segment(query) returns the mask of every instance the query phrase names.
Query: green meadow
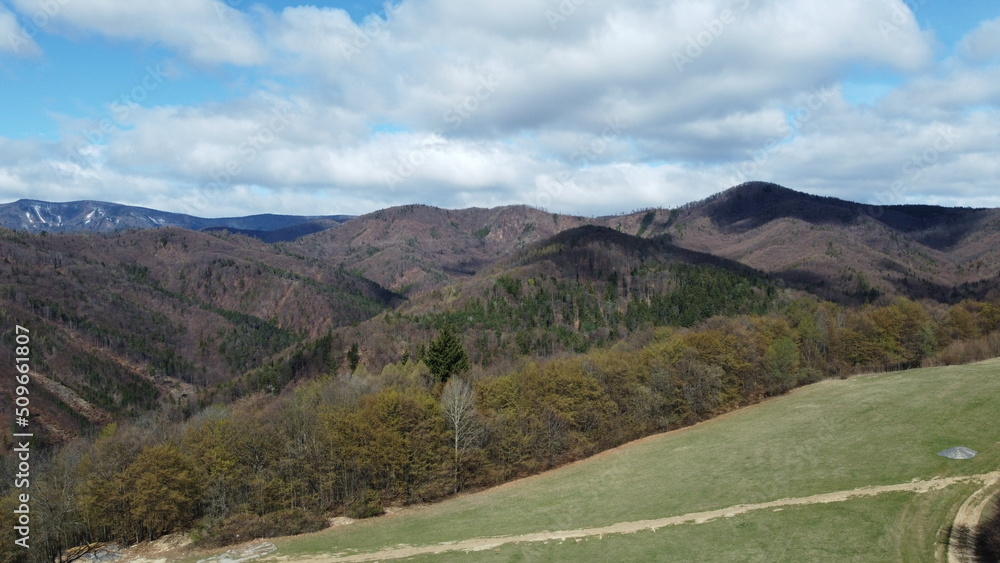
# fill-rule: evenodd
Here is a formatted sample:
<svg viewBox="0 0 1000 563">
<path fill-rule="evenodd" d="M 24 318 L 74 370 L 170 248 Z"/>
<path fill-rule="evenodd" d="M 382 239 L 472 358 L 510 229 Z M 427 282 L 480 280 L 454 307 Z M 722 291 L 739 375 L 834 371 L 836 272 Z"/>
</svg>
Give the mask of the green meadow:
<svg viewBox="0 0 1000 563">
<path fill-rule="evenodd" d="M 568 466 L 492 489 L 308 535 L 274 540 L 278 548 L 268 560 L 364 553 L 402 545 L 421 546 L 486 537 L 597 527 L 861 488 L 992 472 L 1000 468 L 1000 360 L 971 365 L 921 369 L 822 382 L 692 427 L 647 438 Z M 649 531 L 534 543 L 511 543 L 476 553 L 453 552 L 412 558 L 427 561 L 705 561 L 934 560 L 959 505 L 981 485 L 970 481 L 923 493 L 894 492 L 840 502 L 759 510 L 698 524 L 688 523 Z M 936 456 L 938 450 L 964 445 L 980 452 L 976 458 L 958 461 Z"/>
</svg>

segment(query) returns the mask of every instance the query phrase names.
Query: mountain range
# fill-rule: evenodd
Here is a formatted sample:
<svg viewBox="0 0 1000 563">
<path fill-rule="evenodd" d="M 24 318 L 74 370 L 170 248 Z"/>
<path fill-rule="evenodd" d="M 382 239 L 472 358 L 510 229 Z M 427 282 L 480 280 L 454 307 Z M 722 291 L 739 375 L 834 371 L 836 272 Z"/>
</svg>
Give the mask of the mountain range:
<svg viewBox="0 0 1000 563">
<path fill-rule="evenodd" d="M 290 240 L 335 226 L 351 218 L 347 215 L 313 216 L 297 216 L 265 214 L 242 217 L 208 219 L 182 214 L 98 201 L 82 201 L 59 203 L 23 199 L 12 203 L 0 204 L 0 226 L 13 230 L 35 233 L 45 232 L 54 233 L 109 232 L 131 229 L 143 229 L 169 227 L 179 227 L 192 230 L 229 230 L 271 242 Z"/>
<path fill-rule="evenodd" d="M 354 218 L 340 227 L 301 238 L 289 244 L 297 253 L 336 262 L 401 294 L 414 295 L 429 288 L 440 287 L 477 272 L 515 251 L 541 242 L 561 232 L 586 225 L 605 227 L 638 238 L 664 238 L 677 247 L 725 258 L 771 274 L 794 286 L 835 300 L 870 300 L 880 294 L 947 300 L 985 296 L 996 290 L 1000 264 L 1000 210 L 916 206 L 877 207 L 802 193 L 773 184 L 755 182 L 738 186 L 709 198 L 674 209 L 657 208 L 613 216 L 591 218 L 554 214 L 522 205 L 487 209 L 447 210 L 418 205 L 395 207 Z"/>
<path fill-rule="evenodd" d="M 362 341 L 361 362 L 375 367 L 413 356 L 445 320 L 461 328 L 474 363 L 500 362 L 514 350 L 538 355 L 577 350 L 612 342 L 623 332 L 666 315 L 682 327 L 716 314 L 758 314 L 782 295 L 811 295 L 847 304 L 889 300 L 898 296 L 947 302 L 1000 297 L 1000 210 L 912 206 L 873 207 L 797 192 L 774 184 L 748 183 L 676 209 L 655 208 L 601 218 L 561 215 L 526 206 L 450 210 L 421 205 L 395 207 L 356 217 L 337 215 L 306 217 L 270 215 L 211 220 L 101 202 L 56 204 L 24 200 L 0 208 L 0 264 L 0 323 L 30 327 L 36 335 L 37 406 L 51 439 L 61 440 L 124 415 L 137 415 L 160 404 L 213 399 L 205 393 L 240 396 L 248 390 L 279 389 L 290 380 L 344 365 L 346 349 Z M 10 334 L 5 334 L 0 361 L 11 360 Z"/>
<path fill-rule="evenodd" d="M 422 205 L 399 206 L 356 217 L 348 215 L 298 216 L 265 214 L 243 217 L 209 219 L 111 203 L 88 201 L 59 203 L 25 200 L 0 205 L 0 227 L 27 233 L 109 233 L 123 230 L 174 227 L 198 231 L 230 231 L 270 243 L 285 242 L 297 254 L 342 265 L 396 292 L 411 295 L 473 274 L 513 251 L 582 225 L 603 226 L 642 238 L 668 237 L 675 246 L 726 258 L 769 273 L 832 299 L 846 293 L 902 295 L 950 300 L 964 296 L 981 297 L 993 290 L 1000 265 L 1000 210 L 938 207 L 922 205 L 878 207 L 797 192 L 774 184 L 751 182 L 673 210 L 661 208 L 619 215 L 593 218 L 555 214 L 525 206 L 448 210 Z"/>
</svg>

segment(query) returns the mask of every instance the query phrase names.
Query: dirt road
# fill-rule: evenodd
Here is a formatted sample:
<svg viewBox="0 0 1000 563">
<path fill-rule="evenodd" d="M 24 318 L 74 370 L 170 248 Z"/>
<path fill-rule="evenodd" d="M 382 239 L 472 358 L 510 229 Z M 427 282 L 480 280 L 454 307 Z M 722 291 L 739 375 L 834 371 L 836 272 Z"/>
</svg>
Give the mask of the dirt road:
<svg viewBox="0 0 1000 563">
<path fill-rule="evenodd" d="M 477 538 L 424 546 L 403 546 L 388 548 L 375 552 L 352 554 L 326 554 L 309 558 L 296 558 L 296 561 L 321 562 L 363 562 L 388 560 L 456 551 L 483 551 L 509 544 L 568 540 L 614 534 L 626 534 L 644 531 L 653 531 L 665 527 L 688 523 L 698 524 L 721 518 L 734 516 L 754 511 L 806 505 L 841 502 L 854 498 L 869 497 L 892 492 L 904 492 L 923 493 L 948 487 L 959 483 L 978 482 L 986 484 L 1000 480 L 1000 472 L 979 475 L 933 479 L 925 481 L 918 480 L 894 485 L 867 487 L 790 499 L 783 499 L 759 504 L 739 505 L 712 511 L 693 513 L 659 519 L 617 523 L 609 526 L 552 532 L 545 531 L 536 533 L 506 536 Z"/>
<path fill-rule="evenodd" d="M 951 540 L 956 539 L 956 532 L 961 528 L 971 529 L 978 525 L 984 510 L 993 498 L 994 486 L 1000 483 L 1000 472 L 992 474 L 985 480 L 985 484 L 965 501 L 959 509 L 953 522 Z M 963 557 L 959 549 L 952 547 L 956 545 L 956 541 L 949 541 L 948 556 L 948 563 L 960 563 L 969 559 Z"/>
</svg>

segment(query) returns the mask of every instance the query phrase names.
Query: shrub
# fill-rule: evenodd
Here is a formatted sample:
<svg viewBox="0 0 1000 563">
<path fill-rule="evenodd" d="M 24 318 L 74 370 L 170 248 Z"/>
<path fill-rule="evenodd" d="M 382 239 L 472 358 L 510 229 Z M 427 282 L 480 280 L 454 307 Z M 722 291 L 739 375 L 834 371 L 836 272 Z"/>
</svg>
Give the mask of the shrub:
<svg viewBox="0 0 1000 563">
<path fill-rule="evenodd" d="M 220 547 L 254 539 L 293 535 L 318 531 L 326 528 L 330 524 L 324 517 L 299 509 L 286 509 L 262 515 L 242 514 L 232 516 L 208 530 L 203 538 L 198 542 L 201 547 Z"/>
<path fill-rule="evenodd" d="M 384 514 L 384 510 L 381 498 L 377 491 L 369 489 L 362 495 L 347 503 L 346 508 L 346 515 L 352 518 L 363 519 L 378 516 Z"/>
</svg>

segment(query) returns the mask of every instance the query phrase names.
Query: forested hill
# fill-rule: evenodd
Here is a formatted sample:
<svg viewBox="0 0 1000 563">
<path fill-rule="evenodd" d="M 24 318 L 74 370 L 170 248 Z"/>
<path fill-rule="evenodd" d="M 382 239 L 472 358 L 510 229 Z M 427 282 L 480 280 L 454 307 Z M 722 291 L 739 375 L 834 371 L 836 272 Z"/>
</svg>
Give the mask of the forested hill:
<svg viewBox="0 0 1000 563">
<path fill-rule="evenodd" d="M 461 281 L 414 296 L 398 308 L 364 323 L 334 332 L 344 344 L 360 343 L 364 363 L 378 370 L 388 363 L 419 357 L 423 346 L 439 330 L 447 327 L 461 334 L 473 361 L 486 367 L 513 357 L 577 353 L 616 342 L 634 332 L 660 326 L 691 326 L 714 315 L 764 314 L 785 294 L 781 281 L 732 261 L 676 247 L 664 239 L 644 239 L 605 227 L 585 226 L 567 230 L 529 246 Z"/>
<path fill-rule="evenodd" d="M 727 258 L 808 286 L 813 292 L 836 300 L 871 300 L 881 296 L 901 295 L 954 302 L 966 297 L 983 298 L 995 294 L 1000 273 L 1000 210 L 947 208 L 931 206 L 872 206 L 801 193 L 771 183 L 748 183 L 665 214 L 659 211 L 649 233 L 670 235 L 679 246 Z"/>
<path fill-rule="evenodd" d="M 545 239 L 563 230 L 580 226 L 588 222 L 586 218 L 554 214 L 526 206 L 514 206 L 486 209 L 447 210 L 423 205 L 408 205 L 383 210 L 356 218 L 335 229 L 303 238 L 289 246 L 297 253 L 340 264 L 393 290 L 409 296 L 430 289 L 443 287 L 457 280 L 471 276 L 520 248 Z"/>
<path fill-rule="evenodd" d="M 296 253 L 338 263 L 408 297 L 467 278 L 511 257 L 513 253 L 562 232 L 584 226 L 600 226 L 641 238 L 654 239 L 666 236 L 676 247 L 724 258 L 776 276 L 832 300 L 857 303 L 895 295 L 955 302 L 965 298 L 985 298 L 997 290 L 997 279 L 1000 274 L 1000 210 L 950 208 L 930 206 L 872 206 L 797 192 L 774 184 L 756 182 L 737 186 L 710 198 L 674 209 L 657 208 L 604 217 L 579 217 L 555 214 L 524 206 L 478 209 L 448 210 L 419 205 L 397 207 L 354 218 L 338 228 L 302 238 L 291 246 Z"/>
<path fill-rule="evenodd" d="M 64 440 L 89 427 L 157 408 L 162 403 L 194 401 L 199 389 L 235 378 L 287 347 L 321 336 L 333 328 L 372 317 L 394 304 L 399 297 L 370 281 L 327 264 L 285 254 L 262 242 L 235 235 L 202 233 L 181 229 L 156 229 L 104 235 L 32 235 L 0 230 L 0 318 L 8 327 L 18 323 L 36 333 L 34 365 L 36 386 L 33 400 L 44 428 L 53 439 Z M 10 360 L 13 348 L 4 346 L 0 355 Z"/>
<path fill-rule="evenodd" d="M 672 262 L 683 262 L 694 265 L 712 266 L 737 272 L 760 275 L 760 271 L 735 261 L 713 255 L 684 248 L 672 243 L 672 237 L 665 235 L 644 238 L 604 226 L 587 225 L 565 230 L 543 241 L 511 253 L 510 257 L 499 261 L 485 271 L 497 273 L 513 268 L 546 262 L 551 263 L 564 276 L 584 276 L 591 279 L 603 279 L 615 271 L 631 271 L 634 265 L 653 260 Z"/>
</svg>

